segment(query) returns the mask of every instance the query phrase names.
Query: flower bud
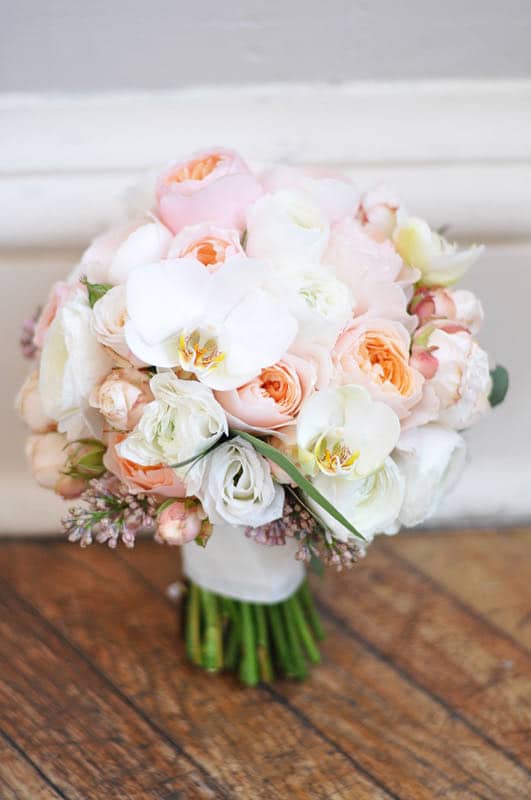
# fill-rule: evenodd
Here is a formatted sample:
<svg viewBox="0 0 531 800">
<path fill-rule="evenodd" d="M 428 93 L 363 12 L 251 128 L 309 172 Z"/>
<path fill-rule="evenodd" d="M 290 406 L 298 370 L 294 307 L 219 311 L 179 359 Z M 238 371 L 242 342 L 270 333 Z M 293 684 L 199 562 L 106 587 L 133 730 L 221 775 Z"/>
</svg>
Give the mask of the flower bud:
<svg viewBox="0 0 531 800">
<path fill-rule="evenodd" d="M 52 431 L 56 429 L 56 423 L 45 414 L 42 404 L 38 386 L 39 382 L 38 371 L 35 370 L 27 377 L 18 394 L 15 403 L 17 412 L 26 425 L 35 433 L 44 433 Z"/>
<path fill-rule="evenodd" d="M 183 545 L 199 537 L 206 538 L 210 533 L 212 527 L 205 514 L 200 504 L 191 500 L 176 500 L 163 508 L 158 518 L 157 539 L 171 545 Z"/>
</svg>

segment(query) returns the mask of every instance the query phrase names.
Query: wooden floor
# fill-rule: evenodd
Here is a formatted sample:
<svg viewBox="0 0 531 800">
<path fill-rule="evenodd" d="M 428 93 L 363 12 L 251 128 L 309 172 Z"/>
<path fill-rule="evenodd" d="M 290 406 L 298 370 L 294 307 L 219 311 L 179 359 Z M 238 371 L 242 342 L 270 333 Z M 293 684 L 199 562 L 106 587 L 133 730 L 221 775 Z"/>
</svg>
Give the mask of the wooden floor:
<svg viewBox="0 0 531 800">
<path fill-rule="evenodd" d="M 61 542 L 1 543 L 0 553 L 0 800 L 137 800 L 191 798 L 301 798 L 370 800 L 439 798 L 497 800 L 528 800 L 531 796 L 531 529 L 504 532 L 421 534 L 379 539 L 364 562 L 349 573 L 313 581 L 328 634 L 323 650 L 324 659 L 309 681 L 243 689 L 229 677 L 209 676 L 187 665 L 176 632 L 176 615 L 163 590 L 179 573 L 176 551 L 142 541 L 133 552 L 113 552 L 98 546 L 85 551 Z"/>
</svg>

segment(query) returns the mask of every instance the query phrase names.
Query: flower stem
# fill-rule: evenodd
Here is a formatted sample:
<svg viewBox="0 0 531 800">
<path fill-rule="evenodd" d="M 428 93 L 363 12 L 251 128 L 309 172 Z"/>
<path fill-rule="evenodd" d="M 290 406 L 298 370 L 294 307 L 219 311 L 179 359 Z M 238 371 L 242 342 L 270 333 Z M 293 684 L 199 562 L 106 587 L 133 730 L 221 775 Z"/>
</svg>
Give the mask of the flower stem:
<svg viewBox="0 0 531 800">
<path fill-rule="evenodd" d="M 285 627 L 281 615 L 279 605 L 270 605 L 266 608 L 275 647 L 276 658 L 284 674 L 289 677 L 294 677 L 295 673 L 295 669 L 291 659 L 285 633 Z"/>
<path fill-rule="evenodd" d="M 305 579 L 301 585 L 297 593 L 310 624 L 317 639 L 320 641 L 325 638 L 325 634 L 321 624 L 320 619 L 316 610 L 307 579 Z"/>
<path fill-rule="evenodd" d="M 224 664 L 227 669 L 234 670 L 237 665 L 237 660 L 240 649 L 241 642 L 240 621 L 240 617 L 239 602 L 231 600 L 231 607 L 227 640 L 225 647 L 224 658 Z"/>
<path fill-rule="evenodd" d="M 308 674 L 304 657 L 300 644 L 298 633 L 292 609 L 288 600 L 282 604 L 283 617 L 286 630 L 288 645 L 291 656 L 291 660 L 294 667 L 294 677 L 301 679 L 305 678 Z"/>
<path fill-rule="evenodd" d="M 252 615 L 252 608 L 250 603 L 245 602 L 241 602 L 240 606 L 242 639 L 242 656 L 240 664 L 240 678 L 246 685 L 253 686 L 257 684 L 259 679 L 258 666 L 255 643 L 255 634 Z"/>
<path fill-rule="evenodd" d="M 205 631 L 202 652 L 202 665 L 208 671 L 214 672 L 220 670 L 223 665 L 222 640 L 221 637 L 221 624 L 217 609 L 218 604 L 216 595 L 205 589 L 200 589 L 201 603 L 205 625 L 204 624 Z"/>
<path fill-rule="evenodd" d="M 253 607 L 256 632 L 257 650 L 257 654 L 260 671 L 260 678 L 265 682 L 271 682 L 273 679 L 273 672 L 270 658 L 269 641 L 265 611 L 263 605 L 254 603 Z"/>
<path fill-rule="evenodd" d="M 320 662 L 320 654 L 311 632 L 310 628 L 306 622 L 302 608 L 298 599 L 297 594 L 295 594 L 286 601 L 291 613 L 300 638 L 303 644 L 310 661 L 315 664 Z"/>
<path fill-rule="evenodd" d="M 187 601 L 186 626 L 186 651 L 189 659 L 196 665 L 201 665 L 200 628 L 200 608 L 199 587 L 191 582 L 189 588 L 189 595 Z"/>
</svg>

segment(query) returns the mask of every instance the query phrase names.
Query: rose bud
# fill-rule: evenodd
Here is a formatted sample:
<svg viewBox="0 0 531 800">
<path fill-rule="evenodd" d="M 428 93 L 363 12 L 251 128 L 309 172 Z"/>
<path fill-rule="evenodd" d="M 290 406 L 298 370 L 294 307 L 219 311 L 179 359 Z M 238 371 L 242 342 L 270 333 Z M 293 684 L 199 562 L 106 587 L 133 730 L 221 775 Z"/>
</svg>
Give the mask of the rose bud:
<svg viewBox="0 0 531 800">
<path fill-rule="evenodd" d="M 32 473 L 35 479 L 41 486 L 55 491 L 66 499 L 71 499 L 79 496 L 86 487 L 86 479 L 67 474 L 68 468 L 68 455 L 66 450 L 67 440 L 64 434 L 52 432 L 48 433 L 32 435 L 26 441 L 26 453 Z"/>
<path fill-rule="evenodd" d="M 204 538 L 208 537 L 212 527 L 205 514 L 200 504 L 192 500 L 176 500 L 163 508 L 158 518 L 158 524 L 156 538 L 160 541 L 172 545 L 182 545 L 192 541 L 200 536 Z"/>
<path fill-rule="evenodd" d="M 113 370 L 92 392 L 89 399 L 90 405 L 99 411 L 113 429 L 121 431 L 129 431 L 133 429 L 139 420 L 146 403 L 153 399 L 149 386 L 150 376 L 138 370 L 131 368 Z"/>
<path fill-rule="evenodd" d="M 52 431 L 56 429 L 56 423 L 46 415 L 43 408 L 38 386 L 39 382 L 39 378 L 38 371 L 34 371 L 27 377 L 18 394 L 15 402 L 15 406 L 18 414 L 28 427 L 35 433 L 44 433 Z"/>
</svg>

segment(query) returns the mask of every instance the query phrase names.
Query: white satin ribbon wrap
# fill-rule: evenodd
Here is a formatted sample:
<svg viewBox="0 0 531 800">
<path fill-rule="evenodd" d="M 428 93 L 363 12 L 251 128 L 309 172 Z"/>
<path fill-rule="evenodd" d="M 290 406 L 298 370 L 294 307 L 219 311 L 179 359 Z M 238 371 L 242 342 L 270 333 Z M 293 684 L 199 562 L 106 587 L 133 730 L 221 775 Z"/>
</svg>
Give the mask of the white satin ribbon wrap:
<svg viewBox="0 0 531 800">
<path fill-rule="evenodd" d="M 285 545 L 271 546 L 258 544 L 252 539 L 246 537 L 243 527 L 227 525 L 214 525 L 213 532 L 205 548 L 200 547 L 193 541 L 182 547 L 184 575 L 198 585 L 215 593 L 241 601 L 264 603 L 275 603 L 283 601 L 297 590 L 305 576 L 305 570 L 303 564 L 295 559 L 297 544 L 293 539 L 288 538 Z"/>
</svg>

